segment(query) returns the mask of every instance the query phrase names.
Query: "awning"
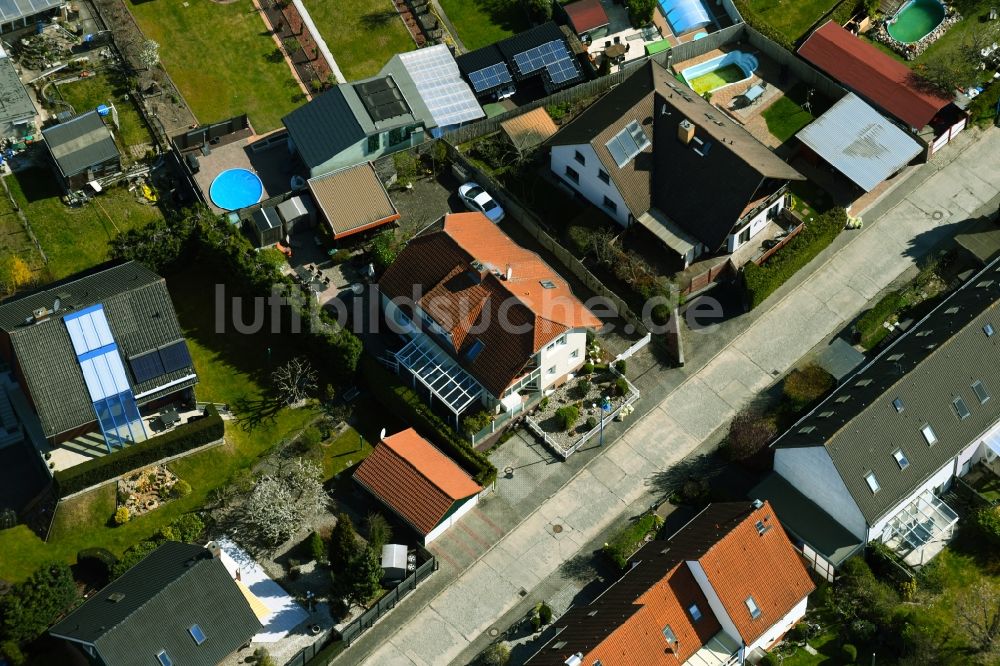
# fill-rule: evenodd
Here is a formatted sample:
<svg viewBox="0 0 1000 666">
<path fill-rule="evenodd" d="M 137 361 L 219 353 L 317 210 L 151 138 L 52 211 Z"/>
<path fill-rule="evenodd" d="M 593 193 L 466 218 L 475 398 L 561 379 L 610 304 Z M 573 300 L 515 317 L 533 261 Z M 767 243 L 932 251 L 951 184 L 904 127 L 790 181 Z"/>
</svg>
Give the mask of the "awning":
<svg viewBox="0 0 1000 666">
<path fill-rule="evenodd" d="M 670 248 L 674 250 L 679 254 L 686 257 L 697 245 L 698 241 L 690 236 L 683 230 L 671 221 L 661 212 L 656 209 L 651 209 L 639 217 L 637 221 Z"/>
<path fill-rule="evenodd" d="M 452 412 L 457 417 L 467 408 L 481 398 L 483 387 L 451 357 L 423 334 L 415 338 L 396 354 L 397 360 L 411 372 L 412 376 L 422 384 Z"/>
</svg>

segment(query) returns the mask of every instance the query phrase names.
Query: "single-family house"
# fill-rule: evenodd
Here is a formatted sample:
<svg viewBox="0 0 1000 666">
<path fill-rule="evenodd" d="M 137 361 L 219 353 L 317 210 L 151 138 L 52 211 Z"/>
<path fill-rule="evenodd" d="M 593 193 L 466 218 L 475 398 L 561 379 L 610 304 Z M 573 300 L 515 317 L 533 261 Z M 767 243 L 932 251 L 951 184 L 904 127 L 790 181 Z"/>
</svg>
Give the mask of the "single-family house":
<svg viewBox="0 0 1000 666">
<path fill-rule="evenodd" d="M 172 401 L 188 402 L 193 399 L 192 387 L 199 381 L 164 280 L 140 263 L 131 261 L 117 264 L 106 264 L 79 275 L 73 276 L 0 305 L 0 357 L 12 367 L 13 374 L 38 417 L 43 434 L 53 445 L 99 429 L 109 450 L 145 440 L 148 436 L 139 409 Z"/>
<path fill-rule="evenodd" d="M 308 186 L 323 221 L 334 240 L 338 242 L 350 236 L 378 229 L 399 219 L 400 215 L 396 209 L 371 162 L 365 162 L 308 180 Z"/>
<path fill-rule="evenodd" d="M 568 283 L 536 254 L 518 245 L 482 213 L 448 214 L 412 239 L 377 283 L 387 322 L 406 342 L 394 358 L 413 385 L 428 394 L 432 403 L 446 406 L 457 428 L 463 411 L 481 405 L 493 410 L 517 413 L 531 398 L 560 383 L 582 366 L 586 356 L 586 330 L 601 327 L 601 321 L 574 295 Z"/>
<path fill-rule="evenodd" d="M 893 58 L 831 20 L 813 32 L 798 49 L 798 54 L 808 62 L 856 93 L 860 97 L 916 135 L 926 147 L 927 156 L 938 150 L 966 126 L 967 115 L 948 98 L 930 90 L 907 65 Z"/>
<path fill-rule="evenodd" d="M 600 0 L 577 0 L 562 7 L 572 28 L 581 40 L 588 42 L 608 35 L 610 20 Z"/>
<path fill-rule="evenodd" d="M 56 125 L 43 129 L 42 134 L 58 175 L 67 190 L 81 189 L 88 183 L 121 173 L 122 169 L 121 156 L 111 132 L 104 120 L 104 111 L 94 110 L 73 117 Z"/>
<path fill-rule="evenodd" d="M 828 516 L 826 523 L 835 522 L 862 544 L 874 541 L 886 543 L 910 564 L 919 565 L 931 559 L 950 538 L 958 518 L 945 497 L 955 478 L 966 475 L 977 462 L 993 463 L 1000 452 L 1000 382 L 1000 274 L 996 260 L 899 337 L 774 442 L 774 472 Z M 783 521 L 783 506 L 776 501 L 775 507 Z M 823 546 L 813 548 L 822 554 Z"/>
<path fill-rule="evenodd" d="M 12 60 L 0 44 L 0 138 L 18 142 L 34 132 L 36 111 L 33 103 L 18 73 Z"/>
<path fill-rule="evenodd" d="M 495 100 L 510 97 L 520 90 L 526 97 L 539 98 L 580 82 L 585 78 L 583 70 L 575 56 L 565 34 L 554 22 L 550 21 L 495 43 L 458 56 L 456 62 L 464 78 L 469 82 L 476 97 L 482 100 Z"/>
<path fill-rule="evenodd" d="M 375 159 L 382 155 L 406 149 L 424 142 L 426 134 L 439 137 L 445 130 L 486 116 L 468 85 L 461 77 L 454 58 L 445 44 L 394 55 L 376 76 L 359 81 L 341 84 L 322 94 L 282 118 L 287 130 L 289 149 L 308 168 L 310 177 L 320 176 L 340 168 Z"/>
<path fill-rule="evenodd" d="M 606 666 L 695 666 L 753 663 L 804 616 L 814 584 L 767 502 L 712 503 L 667 540 L 647 542 L 632 558 L 629 570 L 590 604 L 572 607 L 553 623 L 554 631 L 550 640 L 525 662 L 527 666 L 601 665 Z"/>
<path fill-rule="evenodd" d="M 869 192 L 900 171 L 924 151 L 921 144 L 854 94 L 848 93 L 817 119 L 799 132 L 796 137 L 803 146 L 805 160 L 822 161 L 840 173 L 856 187 L 856 191 Z"/>
<path fill-rule="evenodd" d="M 551 170 L 567 185 L 623 227 L 638 223 L 668 248 L 686 266 L 703 254 L 730 253 L 747 243 L 784 209 L 787 183 L 805 178 L 723 113 L 675 79 L 670 72 L 651 60 L 579 115 L 549 140 Z"/>
<path fill-rule="evenodd" d="M 461 517 L 475 506 L 482 488 L 454 461 L 422 437 L 414 429 L 410 428 L 393 435 L 384 437 L 354 473 L 354 480 L 418 533 L 424 545 L 428 544 L 457 522 Z"/>
<path fill-rule="evenodd" d="M 98 592 L 49 629 L 50 636 L 68 641 L 99 666 L 180 666 L 184 664 L 214 665 L 223 661 L 261 630 L 262 624 L 251 604 L 252 593 L 231 576 L 221 561 L 206 548 L 198 545 L 167 541 L 118 578 Z"/>
</svg>

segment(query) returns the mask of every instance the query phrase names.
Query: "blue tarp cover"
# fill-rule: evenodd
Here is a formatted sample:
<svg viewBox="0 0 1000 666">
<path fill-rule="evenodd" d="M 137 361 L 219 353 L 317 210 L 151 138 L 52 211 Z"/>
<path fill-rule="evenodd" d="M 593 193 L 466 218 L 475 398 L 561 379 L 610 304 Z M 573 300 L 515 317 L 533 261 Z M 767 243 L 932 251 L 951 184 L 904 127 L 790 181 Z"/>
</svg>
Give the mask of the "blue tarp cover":
<svg viewBox="0 0 1000 666">
<path fill-rule="evenodd" d="M 675 34 L 679 35 L 710 24 L 712 19 L 701 0 L 660 0 L 660 5 Z"/>
</svg>

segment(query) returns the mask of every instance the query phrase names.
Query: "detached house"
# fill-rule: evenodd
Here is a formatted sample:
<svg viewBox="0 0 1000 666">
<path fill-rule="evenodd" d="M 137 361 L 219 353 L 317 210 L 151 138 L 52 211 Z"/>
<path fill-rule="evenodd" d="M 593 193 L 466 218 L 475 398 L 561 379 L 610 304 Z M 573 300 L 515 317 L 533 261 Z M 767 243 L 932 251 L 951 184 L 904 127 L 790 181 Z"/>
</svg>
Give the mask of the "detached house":
<svg viewBox="0 0 1000 666">
<path fill-rule="evenodd" d="M 84 274 L 71 277 L 0 305 L 0 359 L 7 362 L 38 417 L 43 434 L 53 445 L 99 429 L 109 450 L 145 440 L 148 436 L 139 409 L 173 400 L 189 400 L 198 379 L 164 279 L 136 261 L 116 265 L 105 265 Z"/>
<path fill-rule="evenodd" d="M 774 472 L 822 511 L 830 528 L 819 532 L 818 540 L 835 530 L 847 530 L 860 544 L 880 540 L 913 565 L 920 565 L 936 555 L 951 536 L 958 517 L 947 501 L 947 493 L 955 477 L 965 476 L 976 463 L 992 464 L 1000 452 L 1000 291 L 1000 274 L 995 261 L 879 354 L 774 443 Z M 775 505 L 784 522 L 783 505 Z M 811 545 L 807 534 L 798 535 Z"/>
<path fill-rule="evenodd" d="M 651 61 L 569 123 L 548 142 L 551 147 L 550 165 L 553 172 L 570 187 L 624 227 L 639 223 L 679 257 L 685 267 L 703 254 L 730 253 L 751 240 L 785 206 L 784 195 L 788 181 L 806 179 L 714 106 L 674 79 L 668 70 Z"/>
<path fill-rule="evenodd" d="M 557 666 L 574 665 L 631 666 L 641 664 L 651 666 L 726 666 L 759 660 L 761 653 L 780 639 L 806 612 L 808 594 L 814 590 L 813 582 L 766 501 L 711 504 L 668 540 L 649 542 L 634 555 L 631 569 L 589 605 L 574 607 L 553 623 L 556 632 L 551 640 L 525 663 L 529 666 Z"/>
<path fill-rule="evenodd" d="M 450 214 L 411 240 L 377 283 L 387 321 L 407 342 L 395 355 L 396 362 L 410 377 L 413 385 L 422 387 L 431 397 L 431 403 L 440 402 L 453 414 L 456 427 L 463 411 L 480 404 L 496 411 L 519 412 L 528 399 L 563 381 L 585 362 L 586 330 L 601 327 L 601 323 L 572 292 L 567 282 L 535 254 L 519 246 L 481 213 Z"/>
</svg>

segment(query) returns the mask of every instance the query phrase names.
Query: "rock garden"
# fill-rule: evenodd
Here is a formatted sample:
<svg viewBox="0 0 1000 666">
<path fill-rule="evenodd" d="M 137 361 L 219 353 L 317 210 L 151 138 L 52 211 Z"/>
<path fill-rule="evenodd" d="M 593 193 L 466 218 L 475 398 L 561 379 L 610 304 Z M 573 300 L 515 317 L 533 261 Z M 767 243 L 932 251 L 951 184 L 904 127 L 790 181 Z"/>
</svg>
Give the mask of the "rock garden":
<svg viewBox="0 0 1000 666">
<path fill-rule="evenodd" d="M 190 485 L 176 476 L 162 464 L 132 472 L 117 482 L 117 503 L 116 522 L 122 523 L 155 509 L 171 499 L 188 494 L 191 490 Z"/>
</svg>

